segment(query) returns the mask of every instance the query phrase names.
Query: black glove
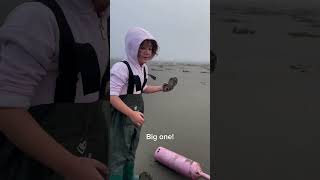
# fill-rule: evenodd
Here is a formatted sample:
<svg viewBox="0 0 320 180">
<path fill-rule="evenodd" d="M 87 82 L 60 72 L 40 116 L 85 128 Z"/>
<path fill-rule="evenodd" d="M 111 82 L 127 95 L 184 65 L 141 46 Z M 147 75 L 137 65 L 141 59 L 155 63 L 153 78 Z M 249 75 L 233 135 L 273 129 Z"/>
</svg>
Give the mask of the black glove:
<svg viewBox="0 0 320 180">
<path fill-rule="evenodd" d="M 169 79 L 168 83 L 164 83 L 162 87 L 164 92 L 167 92 L 173 90 L 176 85 L 177 85 L 178 79 L 175 77 L 173 77 Z"/>
</svg>

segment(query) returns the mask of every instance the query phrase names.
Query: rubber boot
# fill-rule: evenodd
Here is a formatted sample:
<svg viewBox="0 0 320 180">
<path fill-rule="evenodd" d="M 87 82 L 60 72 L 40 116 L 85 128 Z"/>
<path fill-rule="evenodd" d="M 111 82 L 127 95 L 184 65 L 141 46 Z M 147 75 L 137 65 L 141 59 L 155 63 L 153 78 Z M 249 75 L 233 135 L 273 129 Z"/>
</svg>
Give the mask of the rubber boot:
<svg viewBox="0 0 320 180">
<path fill-rule="evenodd" d="M 138 175 L 135 175 L 134 172 L 134 164 L 133 162 L 129 162 L 125 164 L 123 178 L 124 176 L 124 180 L 152 180 L 152 178 L 150 174 L 146 172 L 143 172 Z"/>
<path fill-rule="evenodd" d="M 111 172 L 110 177 L 109 175 L 109 180 L 122 180 L 124 179 L 123 174 L 124 176 L 124 166 L 121 166 Z"/>
<path fill-rule="evenodd" d="M 127 162 L 124 166 L 123 174 L 124 180 L 135 180 L 134 173 L 134 163 L 132 162 Z M 137 178 L 136 180 L 138 180 Z"/>
</svg>

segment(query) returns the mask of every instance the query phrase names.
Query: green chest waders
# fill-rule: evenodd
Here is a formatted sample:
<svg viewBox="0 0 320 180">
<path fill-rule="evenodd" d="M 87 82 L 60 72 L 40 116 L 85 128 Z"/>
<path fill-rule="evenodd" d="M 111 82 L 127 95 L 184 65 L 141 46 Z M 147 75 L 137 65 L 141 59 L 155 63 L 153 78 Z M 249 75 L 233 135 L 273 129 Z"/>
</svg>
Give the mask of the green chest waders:
<svg viewBox="0 0 320 180">
<path fill-rule="evenodd" d="M 109 134 L 110 140 L 110 150 L 109 161 L 108 165 L 111 172 L 110 180 L 130 180 L 134 179 L 134 163 L 136 151 L 138 146 L 141 128 L 136 126 L 128 117 L 119 111 L 112 107 L 111 108 L 111 112 L 110 135 Z M 144 113 L 144 104 L 142 94 L 134 94 L 133 92 L 135 87 L 136 91 L 142 91 L 147 81 L 146 76 L 146 72 L 144 68 L 144 81 L 142 85 L 141 84 L 139 76 L 133 74 L 133 73 L 127 61 L 123 61 L 127 66 L 129 71 L 129 75 L 127 95 L 123 95 L 119 96 L 124 103 L 133 110 L 138 111 Z"/>
<path fill-rule="evenodd" d="M 54 14 L 56 18 L 60 33 L 59 73 L 56 82 L 56 86 L 54 100 L 53 104 L 38 105 L 30 108 L 29 112 L 45 131 L 74 155 L 93 158 L 107 164 L 108 129 L 107 124 L 108 120 L 105 118 L 110 118 L 110 107 L 104 96 L 104 92 L 109 72 L 107 68 L 101 82 L 99 63 L 94 49 L 89 43 L 81 44 L 75 42 L 70 28 L 59 5 L 53 0 L 41 0 L 40 2 L 50 8 Z M 2 134 L 0 134 L 0 179 L 9 180 L 34 180 L 38 179 L 47 180 L 51 180 L 64 179 L 62 177 L 33 159 L 21 151 Z M 84 95 L 100 92 L 100 97 L 96 102 L 90 103 L 75 103 L 76 87 L 79 72 L 81 73 Z M 37 142 L 34 142 L 34 146 L 37 146 Z"/>
</svg>

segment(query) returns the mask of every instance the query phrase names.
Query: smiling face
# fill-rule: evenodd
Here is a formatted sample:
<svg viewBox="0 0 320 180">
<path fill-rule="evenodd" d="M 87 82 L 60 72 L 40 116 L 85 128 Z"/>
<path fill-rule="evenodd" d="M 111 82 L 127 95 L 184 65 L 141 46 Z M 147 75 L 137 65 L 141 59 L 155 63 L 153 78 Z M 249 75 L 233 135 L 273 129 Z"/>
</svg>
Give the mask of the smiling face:
<svg viewBox="0 0 320 180">
<path fill-rule="evenodd" d="M 140 65 L 142 65 L 153 58 L 156 53 L 158 48 L 157 45 L 156 41 L 152 40 L 144 40 L 141 44 L 138 51 L 138 61 Z"/>
</svg>

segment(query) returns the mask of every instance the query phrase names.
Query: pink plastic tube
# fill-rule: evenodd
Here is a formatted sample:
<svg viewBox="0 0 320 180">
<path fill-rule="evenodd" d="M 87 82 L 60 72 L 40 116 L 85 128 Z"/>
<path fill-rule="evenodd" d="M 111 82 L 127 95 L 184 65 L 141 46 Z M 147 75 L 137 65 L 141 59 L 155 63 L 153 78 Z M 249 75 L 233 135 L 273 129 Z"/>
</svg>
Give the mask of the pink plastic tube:
<svg viewBox="0 0 320 180">
<path fill-rule="evenodd" d="M 185 157 L 167 149 L 163 147 L 158 147 L 155 152 L 154 157 L 157 161 L 181 174 L 194 180 L 194 179 L 198 179 L 200 177 L 210 180 L 210 175 L 206 174 L 207 173 L 202 172 L 202 170 L 199 163 L 189 159 Z"/>
</svg>

